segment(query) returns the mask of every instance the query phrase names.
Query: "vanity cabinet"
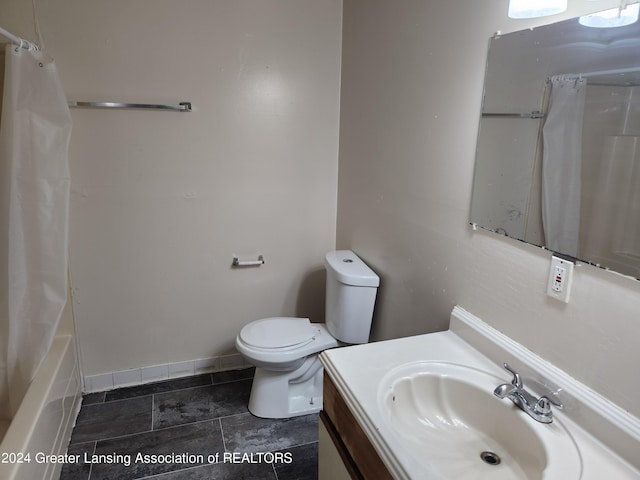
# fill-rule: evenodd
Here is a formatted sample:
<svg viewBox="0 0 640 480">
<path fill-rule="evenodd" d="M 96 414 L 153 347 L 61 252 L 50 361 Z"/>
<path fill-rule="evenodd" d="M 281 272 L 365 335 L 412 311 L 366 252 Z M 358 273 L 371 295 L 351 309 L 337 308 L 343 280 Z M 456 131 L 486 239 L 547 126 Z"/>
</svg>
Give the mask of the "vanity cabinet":
<svg viewBox="0 0 640 480">
<path fill-rule="evenodd" d="M 323 383 L 323 410 L 320 414 L 319 431 L 319 480 L 332 480 L 369 479 L 384 480 L 393 478 L 352 413 L 344 399 L 329 376 L 325 371 Z"/>
</svg>

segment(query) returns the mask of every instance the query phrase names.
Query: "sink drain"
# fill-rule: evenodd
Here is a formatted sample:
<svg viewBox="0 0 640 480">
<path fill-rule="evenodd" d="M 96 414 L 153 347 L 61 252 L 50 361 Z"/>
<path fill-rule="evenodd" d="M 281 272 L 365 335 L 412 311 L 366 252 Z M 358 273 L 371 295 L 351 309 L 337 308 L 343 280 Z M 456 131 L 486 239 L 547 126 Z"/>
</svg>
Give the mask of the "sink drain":
<svg viewBox="0 0 640 480">
<path fill-rule="evenodd" d="M 493 452 L 489 451 L 484 451 L 480 453 L 480 458 L 486 463 L 493 466 L 498 465 L 501 463 L 501 459 L 499 455 Z"/>
</svg>

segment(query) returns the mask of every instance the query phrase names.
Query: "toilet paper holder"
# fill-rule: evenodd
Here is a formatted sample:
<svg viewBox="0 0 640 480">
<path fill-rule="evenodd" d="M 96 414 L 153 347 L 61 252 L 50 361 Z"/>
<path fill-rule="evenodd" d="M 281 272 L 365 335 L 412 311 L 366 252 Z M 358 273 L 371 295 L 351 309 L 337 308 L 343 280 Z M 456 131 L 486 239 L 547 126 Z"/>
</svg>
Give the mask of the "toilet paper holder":
<svg viewBox="0 0 640 480">
<path fill-rule="evenodd" d="M 238 256 L 234 256 L 232 262 L 232 266 L 234 267 L 253 266 L 259 266 L 265 263 L 264 260 L 263 255 L 259 255 L 257 259 L 258 260 L 240 260 Z"/>
</svg>

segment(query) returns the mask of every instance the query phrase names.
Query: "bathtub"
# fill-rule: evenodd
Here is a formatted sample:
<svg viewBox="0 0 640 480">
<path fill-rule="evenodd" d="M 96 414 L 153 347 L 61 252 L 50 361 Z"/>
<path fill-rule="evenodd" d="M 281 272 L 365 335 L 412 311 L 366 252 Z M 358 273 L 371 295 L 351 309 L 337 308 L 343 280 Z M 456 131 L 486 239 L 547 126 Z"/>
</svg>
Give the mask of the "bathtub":
<svg viewBox="0 0 640 480">
<path fill-rule="evenodd" d="M 59 478 L 62 463 L 51 462 L 45 455 L 62 455 L 66 452 L 71 433 L 81 402 L 81 391 L 80 376 L 72 328 L 62 322 L 51 348 L 39 369 L 14 417 L 4 425 L 5 432 L 0 444 L 0 480 L 43 479 L 49 480 Z"/>
</svg>

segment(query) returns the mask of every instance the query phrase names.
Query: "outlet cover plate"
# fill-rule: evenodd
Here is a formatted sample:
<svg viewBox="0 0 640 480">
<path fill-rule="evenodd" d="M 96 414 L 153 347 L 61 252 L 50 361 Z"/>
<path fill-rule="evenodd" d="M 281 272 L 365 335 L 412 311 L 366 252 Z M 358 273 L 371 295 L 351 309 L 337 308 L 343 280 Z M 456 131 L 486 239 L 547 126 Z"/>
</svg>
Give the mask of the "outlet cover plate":
<svg viewBox="0 0 640 480">
<path fill-rule="evenodd" d="M 570 293 L 573 275 L 574 263 L 564 259 L 552 255 L 547 287 L 547 295 L 565 303 L 569 302 Z"/>
</svg>

